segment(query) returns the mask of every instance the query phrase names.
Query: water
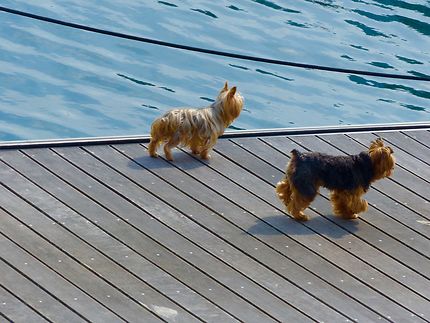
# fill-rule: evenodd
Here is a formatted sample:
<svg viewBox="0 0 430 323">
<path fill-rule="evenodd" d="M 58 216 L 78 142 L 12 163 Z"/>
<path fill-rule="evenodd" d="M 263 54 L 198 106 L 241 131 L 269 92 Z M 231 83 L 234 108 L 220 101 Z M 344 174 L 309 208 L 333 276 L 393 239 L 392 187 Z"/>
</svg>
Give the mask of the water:
<svg viewBox="0 0 430 323">
<path fill-rule="evenodd" d="M 152 120 L 170 108 L 181 106 L 201 107 L 210 104 L 225 80 L 237 86 L 245 98 L 245 109 L 230 128 L 235 129 L 253 129 L 421 121 L 429 121 L 430 83 L 357 76 L 305 70 L 182 51 L 70 29 L 0 12 L 0 140 L 46 139 L 80 137 L 148 134 Z M 0 5 L 104 29 L 194 46 L 277 59 L 347 68 L 417 75 L 430 75 L 430 1 L 408 0 L 303 1 L 257 0 L 131 1 L 40 0 L 36 1 L 2 1 Z"/>
</svg>

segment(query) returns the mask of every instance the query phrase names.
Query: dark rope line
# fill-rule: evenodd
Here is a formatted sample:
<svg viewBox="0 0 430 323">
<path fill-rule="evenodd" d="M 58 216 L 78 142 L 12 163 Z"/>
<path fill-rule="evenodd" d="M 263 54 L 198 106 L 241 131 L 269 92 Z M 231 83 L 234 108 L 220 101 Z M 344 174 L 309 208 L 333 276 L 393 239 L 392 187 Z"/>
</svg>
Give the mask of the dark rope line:
<svg viewBox="0 0 430 323">
<path fill-rule="evenodd" d="M 33 14 L 0 6 L 0 11 L 6 12 L 12 14 L 26 17 L 46 22 L 60 25 L 87 31 L 136 41 L 148 43 L 156 45 L 179 49 L 202 53 L 239 59 L 266 63 L 301 68 L 318 70 L 350 74 L 371 76 L 378 77 L 410 80 L 421 81 L 430 81 L 430 76 L 417 76 L 375 72 L 340 68 L 301 63 L 264 58 L 246 55 L 232 53 L 201 48 L 178 44 L 142 37 L 125 34 L 73 23 Z"/>
</svg>

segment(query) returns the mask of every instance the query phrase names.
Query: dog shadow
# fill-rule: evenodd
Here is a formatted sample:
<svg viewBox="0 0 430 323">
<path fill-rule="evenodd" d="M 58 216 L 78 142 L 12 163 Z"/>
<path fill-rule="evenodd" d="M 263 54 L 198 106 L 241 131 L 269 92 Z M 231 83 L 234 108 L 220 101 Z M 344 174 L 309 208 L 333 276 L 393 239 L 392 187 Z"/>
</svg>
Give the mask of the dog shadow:
<svg viewBox="0 0 430 323">
<path fill-rule="evenodd" d="M 247 233 L 255 235 L 278 235 L 285 234 L 291 236 L 300 236 L 320 234 L 334 239 L 338 239 L 350 235 L 358 230 L 359 222 L 358 220 L 344 220 L 333 215 L 319 216 L 313 216 L 310 220 L 303 222 L 297 221 L 285 215 L 277 215 L 264 218 L 264 221 L 259 220 L 252 226 L 248 228 Z"/>
<path fill-rule="evenodd" d="M 164 158 L 164 156 L 160 155 L 156 158 L 150 156 L 146 154 L 136 158 L 134 158 L 130 161 L 128 166 L 133 169 L 140 169 L 145 168 L 149 170 L 177 167 L 184 170 L 188 170 L 197 168 L 205 166 L 205 164 L 190 154 L 180 151 L 174 151 L 173 154 L 173 161 L 169 161 Z"/>
</svg>

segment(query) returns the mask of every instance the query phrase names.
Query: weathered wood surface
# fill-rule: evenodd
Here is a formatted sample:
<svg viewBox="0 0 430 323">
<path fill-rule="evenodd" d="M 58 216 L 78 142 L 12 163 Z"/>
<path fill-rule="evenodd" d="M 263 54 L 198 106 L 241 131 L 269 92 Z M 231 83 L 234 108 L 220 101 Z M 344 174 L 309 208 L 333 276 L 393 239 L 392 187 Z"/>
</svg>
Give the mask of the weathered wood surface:
<svg viewBox="0 0 430 323">
<path fill-rule="evenodd" d="M 19 322 L 119 322 L 195 322 L 272 322 L 347 321 L 430 322 L 430 131 L 413 131 L 302 136 L 219 139 L 210 161 L 199 160 L 185 151 L 176 150 L 173 162 L 147 156 L 146 144 L 133 144 L 0 150 L 0 313 L 3 319 Z M 304 223 L 295 222 L 286 212 L 274 192 L 274 186 L 282 176 L 292 149 L 316 150 L 333 154 L 354 154 L 363 150 L 376 136 L 381 136 L 395 151 L 397 165 L 393 177 L 376 182 L 366 195 L 370 209 L 357 220 L 345 221 L 332 215 L 327 191 L 323 190 L 308 212 L 312 219 Z"/>
</svg>

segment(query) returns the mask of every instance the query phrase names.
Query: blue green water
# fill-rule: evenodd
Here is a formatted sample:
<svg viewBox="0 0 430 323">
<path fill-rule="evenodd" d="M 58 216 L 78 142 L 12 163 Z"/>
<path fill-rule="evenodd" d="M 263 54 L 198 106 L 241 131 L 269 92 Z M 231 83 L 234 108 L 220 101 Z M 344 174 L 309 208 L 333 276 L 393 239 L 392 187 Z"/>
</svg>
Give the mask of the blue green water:
<svg viewBox="0 0 430 323">
<path fill-rule="evenodd" d="M 430 82 L 406 81 L 320 72 L 212 56 L 172 49 L 70 29 L 0 12 L 0 140 L 45 139 L 80 137 L 148 134 L 152 120 L 168 109 L 184 106 L 202 107 L 208 105 L 226 80 L 237 86 L 245 99 L 245 108 L 231 129 L 252 129 L 422 121 L 430 121 Z M 0 5 L 99 28 L 193 46 L 284 60 L 346 68 L 416 75 L 430 75 L 430 1 L 416 0 L 364 0 L 346 1 L 324 0 L 291 1 L 271 0 L 117 1 L 112 0 L 98 1 L 70 0 L 0 1 Z"/>
</svg>

